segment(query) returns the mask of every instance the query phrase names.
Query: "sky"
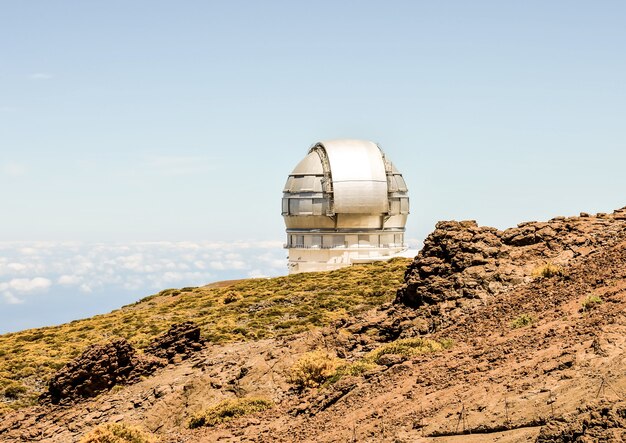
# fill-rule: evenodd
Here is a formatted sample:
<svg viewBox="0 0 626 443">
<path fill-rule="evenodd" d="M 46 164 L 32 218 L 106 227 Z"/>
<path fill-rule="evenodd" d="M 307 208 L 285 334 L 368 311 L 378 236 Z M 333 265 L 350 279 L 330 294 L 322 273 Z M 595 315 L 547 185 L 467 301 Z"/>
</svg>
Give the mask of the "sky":
<svg viewBox="0 0 626 443">
<path fill-rule="evenodd" d="M 626 205 L 626 124 L 626 3 L 618 1 L 585 2 L 579 1 L 332 1 L 106 1 L 0 1 L 0 332 L 55 323 L 112 309 L 159 290 L 159 286 L 189 286 L 220 279 L 285 274 L 286 268 L 280 200 L 285 177 L 317 140 L 358 137 L 377 142 L 406 178 L 412 200 L 406 236 L 418 245 L 440 219 L 470 219 L 502 229 L 524 221 L 588 212 L 608 212 Z M 79 266 L 84 263 L 112 278 L 99 280 Z M 157 278 L 168 272 L 177 273 L 177 279 Z M 192 255 L 184 245 L 196 245 Z"/>
</svg>

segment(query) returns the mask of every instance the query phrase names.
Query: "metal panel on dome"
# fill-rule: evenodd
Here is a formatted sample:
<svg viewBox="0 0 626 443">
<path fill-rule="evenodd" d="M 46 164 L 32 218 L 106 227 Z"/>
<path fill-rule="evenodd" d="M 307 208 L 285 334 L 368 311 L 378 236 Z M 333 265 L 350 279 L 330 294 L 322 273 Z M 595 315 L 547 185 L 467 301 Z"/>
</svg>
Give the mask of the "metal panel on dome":
<svg viewBox="0 0 626 443">
<path fill-rule="evenodd" d="M 331 170 L 333 186 L 334 208 L 334 213 L 357 214 L 380 214 L 388 212 L 388 193 L 386 172 L 380 149 L 375 143 L 356 140 L 335 140 L 320 143 L 326 152 Z"/>
</svg>

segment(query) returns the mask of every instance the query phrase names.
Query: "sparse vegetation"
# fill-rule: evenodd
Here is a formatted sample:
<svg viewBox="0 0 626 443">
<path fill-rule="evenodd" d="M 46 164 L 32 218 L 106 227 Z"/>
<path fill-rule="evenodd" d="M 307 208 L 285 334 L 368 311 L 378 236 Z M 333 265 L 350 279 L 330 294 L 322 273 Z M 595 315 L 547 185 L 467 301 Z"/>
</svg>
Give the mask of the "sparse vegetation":
<svg viewBox="0 0 626 443">
<path fill-rule="evenodd" d="M 447 349 L 453 346 L 453 342 L 450 340 L 444 340 L 438 341 L 421 338 L 410 338 L 406 339 L 402 339 L 387 343 L 367 354 L 365 358 L 365 362 L 372 362 L 378 364 L 380 358 L 386 354 L 395 354 L 407 357 L 411 357 L 422 354 L 437 352 Z"/>
<path fill-rule="evenodd" d="M 593 309 L 597 307 L 604 302 L 603 301 L 599 296 L 593 295 L 591 295 L 586 297 L 584 301 L 582 303 L 582 311 L 585 312 Z"/>
<path fill-rule="evenodd" d="M 352 363 L 341 364 L 334 373 L 327 379 L 327 383 L 331 384 L 336 382 L 345 376 L 359 376 L 378 367 L 378 365 L 374 363 L 360 360 Z"/>
<path fill-rule="evenodd" d="M 562 266 L 555 264 L 551 262 L 547 262 L 547 263 L 535 269 L 532 274 L 534 278 L 550 278 L 556 276 L 563 276 L 564 272 Z"/>
<path fill-rule="evenodd" d="M 274 405 L 268 400 L 260 398 L 241 398 L 239 399 L 225 400 L 192 416 L 188 424 L 189 428 L 197 428 L 203 426 L 215 426 L 226 421 L 252 413 L 261 412 L 270 408 Z"/>
<path fill-rule="evenodd" d="M 534 324 L 535 320 L 531 315 L 524 313 L 514 319 L 511 323 L 511 328 L 516 329 L 526 327 L 531 325 Z"/>
<path fill-rule="evenodd" d="M 93 430 L 81 439 L 79 443 L 155 443 L 158 439 L 138 428 L 122 423 L 109 423 L 98 427 Z"/>
<path fill-rule="evenodd" d="M 318 350 L 304 354 L 292 367 L 289 374 L 289 381 L 301 389 L 320 386 L 322 384 L 332 376 L 335 375 L 336 371 L 340 364 L 340 360 L 325 351 Z"/>
<path fill-rule="evenodd" d="M 5 399 L 3 410 L 9 407 L 14 409 L 33 404 L 46 385 L 47 380 L 53 373 L 93 344 L 107 342 L 117 336 L 125 338 L 135 347 L 142 348 L 148 345 L 151 339 L 164 332 L 174 323 L 189 320 L 199 325 L 203 336 L 212 342 L 219 343 L 284 336 L 305 331 L 315 327 L 324 326 L 337 319 L 358 313 L 392 300 L 398 287 L 402 284 L 404 272 L 410 259 L 395 259 L 388 262 L 360 265 L 329 272 L 307 273 L 269 279 L 242 280 L 227 286 L 168 289 L 110 313 L 57 326 L 0 335 L 0 400 Z M 11 388 L 18 398 L 10 399 L 3 395 L 6 387 L 14 384 L 23 388 Z M 230 302 L 225 304 L 226 297 Z"/>
</svg>

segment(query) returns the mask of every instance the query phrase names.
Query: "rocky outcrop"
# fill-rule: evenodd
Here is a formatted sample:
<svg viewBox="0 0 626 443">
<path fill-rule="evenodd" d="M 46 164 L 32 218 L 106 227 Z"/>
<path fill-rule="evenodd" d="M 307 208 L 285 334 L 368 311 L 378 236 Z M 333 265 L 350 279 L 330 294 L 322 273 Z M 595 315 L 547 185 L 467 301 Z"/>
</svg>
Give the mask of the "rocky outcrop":
<svg viewBox="0 0 626 443">
<path fill-rule="evenodd" d="M 489 227 L 479 227 L 475 221 L 446 221 L 437 223 L 435 231 L 426 238 L 423 248 L 405 273 L 405 285 L 398 291 L 396 302 L 411 307 L 437 304 L 444 302 L 455 304 L 461 299 L 484 299 L 498 292 L 533 279 L 533 270 L 549 262 L 564 266 L 572 259 L 590 254 L 599 247 L 623 238 L 626 232 L 626 207 L 611 214 L 598 214 L 594 216 L 584 213 L 577 217 L 557 217 L 547 222 L 526 222 L 504 231 Z"/>
<path fill-rule="evenodd" d="M 127 384 L 139 381 L 140 377 L 151 374 L 158 368 L 165 365 L 164 361 L 154 358 L 150 358 L 138 355 L 133 347 L 124 339 L 118 339 L 106 344 L 93 346 L 61 369 L 53 376 L 48 385 L 48 392 L 44 395 L 43 400 L 48 400 L 55 404 L 67 399 L 71 400 L 81 398 L 92 397 L 119 384 Z"/>
<path fill-rule="evenodd" d="M 150 346 L 144 350 L 147 353 L 157 357 L 167 359 L 170 363 L 178 356 L 182 359 L 186 359 L 203 347 L 204 341 L 200 336 L 200 328 L 192 322 L 186 322 L 172 325 L 169 331 L 154 339 Z"/>
<path fill-rule="evenodd" d="M 553 420 L 542 428 L 536 442 L 540 443 L 613 442 L 617 443 L 626 441 L 626 407 L 624 403 L 592 408 L 578 415 L 569 416 Z"/>
</svg>

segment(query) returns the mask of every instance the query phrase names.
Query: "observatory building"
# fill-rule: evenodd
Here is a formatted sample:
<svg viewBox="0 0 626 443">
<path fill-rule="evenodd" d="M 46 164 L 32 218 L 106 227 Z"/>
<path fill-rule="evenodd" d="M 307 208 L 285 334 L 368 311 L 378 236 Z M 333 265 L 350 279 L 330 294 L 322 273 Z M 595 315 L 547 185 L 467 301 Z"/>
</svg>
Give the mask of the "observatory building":
<svg viewBox="0 0 626 443">
<path fill-rule="evenodd" d="M 283 190 L 282 211 L 286 226 L 287 242 L 285 246 L 289 252 L 289 272 L 294 273 L 337 269 L 355 263 L 364 263 L 389 259 L 405 250 L 404 239 L 405 226 L 409 210 L 408 190 L 401 174 L 374 142 L 358 140 L 333 140 L 316 143 L 290 174 Z"/>
</svg>

